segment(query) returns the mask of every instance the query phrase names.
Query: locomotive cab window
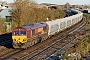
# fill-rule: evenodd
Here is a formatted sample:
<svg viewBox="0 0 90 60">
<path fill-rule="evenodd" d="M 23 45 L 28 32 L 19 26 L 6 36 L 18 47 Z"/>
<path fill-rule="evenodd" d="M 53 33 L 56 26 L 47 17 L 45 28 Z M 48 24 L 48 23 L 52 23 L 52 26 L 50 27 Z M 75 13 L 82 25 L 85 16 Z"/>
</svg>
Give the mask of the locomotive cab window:
<svg viewBox="0 0 90 60">
<path fill-rule="evenodd" d="M 32 36 L 36 35 L 35 34 L 35 30 L 36 29 L 32 30 Z"/>
<path fill-rule="evenodd" d="M 20 35 L 26 35 L 26 31 L 20 31 Z"/>
<path fill-rule="evenodd" d="M 18 31 L 14 31 L 13 34 L 14 35 L 19 35 Z"/>
</svg>

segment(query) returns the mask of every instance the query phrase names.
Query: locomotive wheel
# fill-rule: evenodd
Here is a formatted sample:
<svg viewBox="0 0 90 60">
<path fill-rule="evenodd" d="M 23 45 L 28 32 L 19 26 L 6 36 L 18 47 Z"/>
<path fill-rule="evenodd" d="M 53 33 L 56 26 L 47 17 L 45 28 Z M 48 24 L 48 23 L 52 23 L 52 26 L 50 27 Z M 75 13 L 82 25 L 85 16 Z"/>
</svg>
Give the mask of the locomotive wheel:
<svg viewBox="0 0 90 60">
<path fill-rule="evenodd" d="M 40 43 L 42 39 L 42 37 L 38 37 L 37 39 L 39 44 Z"/>
<path fill-rule="evenodd" d="M 13 48 L 19 48 L 21 47 L 17 46 L 14 42 L 13 44 L 12 42 Z"/>
</svg>

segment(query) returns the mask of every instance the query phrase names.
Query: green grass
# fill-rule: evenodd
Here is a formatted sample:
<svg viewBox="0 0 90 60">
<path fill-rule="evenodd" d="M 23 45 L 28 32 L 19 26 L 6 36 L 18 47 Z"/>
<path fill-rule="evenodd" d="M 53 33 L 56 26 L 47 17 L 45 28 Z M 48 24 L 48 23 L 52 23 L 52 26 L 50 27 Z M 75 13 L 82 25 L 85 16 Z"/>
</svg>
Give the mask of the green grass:
<svg viewBox="0 0 90 60">
<path fill-rule="evenodd" d="M 88 14 L 89 21 L 90 23 L 90 14 Z"/>
<path fill-rule="evenodd" d="M 90 22 L 90 14 L 84 14 L 84 16 L 86 16 L 88 18 L 88 22 Z"/>
<path fill-rule="evenodd" d="M 4 21 L 6 21 L 6 18 L 0 18 Z"/>
</svg>

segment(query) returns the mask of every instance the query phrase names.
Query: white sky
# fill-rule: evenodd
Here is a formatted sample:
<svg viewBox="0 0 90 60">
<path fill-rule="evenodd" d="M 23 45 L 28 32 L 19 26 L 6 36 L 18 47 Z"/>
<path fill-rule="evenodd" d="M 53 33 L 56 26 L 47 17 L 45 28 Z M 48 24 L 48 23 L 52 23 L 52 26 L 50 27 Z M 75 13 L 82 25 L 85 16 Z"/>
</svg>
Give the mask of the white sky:
<svg viewBox="0 0 90 60">
<path fill-rule="evenodd" d="M 61 4 L 59 5 L 63 4 L 67 3 L 67 2 L 71 4 L 80 4 L 78 5 L 90 4 L 90 0 L 33 0 L 37 2 L 35 3 L 50 3 Z M 9 3 L 13 2 L 15 0 L 2 0 L 0 1 L 5 1 Z"/>
</svg>

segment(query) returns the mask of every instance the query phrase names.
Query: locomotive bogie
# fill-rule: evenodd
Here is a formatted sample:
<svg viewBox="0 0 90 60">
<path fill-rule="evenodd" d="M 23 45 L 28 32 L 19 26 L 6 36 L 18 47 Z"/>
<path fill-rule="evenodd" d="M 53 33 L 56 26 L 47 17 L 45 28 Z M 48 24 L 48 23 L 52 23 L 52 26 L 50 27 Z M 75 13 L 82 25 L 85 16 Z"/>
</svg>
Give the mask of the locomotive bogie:
<svg viewBox="0 0 90 60">
<path fill-rule="evenodd" d="M 24 43 L 19 45 L 20 44 L 15 43 L 14 46 L 14 48 L 20 48 L 27 49 L 27 48 L 36 44 L 44 41 L 48 38 L 47 34 L 43 34 L 43 35 L 36 37 L 38 36 L 34 37 L 33 37 L 29 39 L 28 40 L 28 41 Z"/>
</svg>

